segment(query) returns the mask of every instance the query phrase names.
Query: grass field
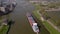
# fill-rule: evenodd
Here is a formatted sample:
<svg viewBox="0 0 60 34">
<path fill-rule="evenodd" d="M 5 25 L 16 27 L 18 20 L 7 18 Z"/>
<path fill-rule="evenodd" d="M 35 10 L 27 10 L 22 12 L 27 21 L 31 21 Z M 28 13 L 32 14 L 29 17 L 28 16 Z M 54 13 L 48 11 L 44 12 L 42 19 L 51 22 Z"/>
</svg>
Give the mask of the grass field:
<svg viewBox="0 0 60 34">
<path fill-rule="evenodd" d="M 7 30 L 8 32 L 8 28 L 9 26 L 8 25 L 4 25 L 0 30 L 0 34 L 6 34 Z"/>
<path fill-rule="evenodd" d="M 47 11 L 47 13 L 51 18 L 51 20 L 55 21 L 51 23 L 55 24 L 53 25 L 60 26 L 60 11 L 50 11 L 52 12 Z"/>
<path fill-rule="evenodd" d="M 49 23 L 46 22 L 48 21 L 43 21 L 42 23 L 45 27 L 50 33 L 51 34 L 60 34 L 60 32 L 59 32 L 52 27 Z M 41 21 L 40 19 L 40 15 L 36 12 L 38 11 L 34 11 L 33 14 L 35 15 L 37 19 Z"/>
<path fill-rule="evenodd" d="M 60 32 L 59 32 L 50 25 L 46 20 L 42 22 L 42 20 L 41 22 L 40 16 L 41 17 L 37 12 L 37 10 L 40 10 L 41 8 L 41 6 L 39 5 L 32 4 L 36 7 L 35 11 L 33 11 L 34 16 L 36 17 L 37 21 L 40 21 L 39 24 L 44 25 L 40 27 L 43 27 L 41 29 L 41 31 L 42 29 L 41 34 L 60 34 Z M 46 28 L 47 30 L 44 29 L 43 26 Z M 49 33 L 47 31 L 48 29 Z M 56 13 L 55 12 L 55 14 L 56 14 Z M 52 15 L 52 14 L 51 13 L 51 15 Z M 58 16 L 58 15 L 57 14 L 57 16 Z"/>
<path fill-rule="evenodd" d="M 40 15 L 38 15 L 34 12 L 33 11 L 33 16 L 38 23 L 40 27 L 39 26 L 40 30 L 40 33 L 38 34 L 50 34 L 48 31 L 43 25 L 39 18 L 40 17 L 35 17 L 38 16 Z"/>
</svg>

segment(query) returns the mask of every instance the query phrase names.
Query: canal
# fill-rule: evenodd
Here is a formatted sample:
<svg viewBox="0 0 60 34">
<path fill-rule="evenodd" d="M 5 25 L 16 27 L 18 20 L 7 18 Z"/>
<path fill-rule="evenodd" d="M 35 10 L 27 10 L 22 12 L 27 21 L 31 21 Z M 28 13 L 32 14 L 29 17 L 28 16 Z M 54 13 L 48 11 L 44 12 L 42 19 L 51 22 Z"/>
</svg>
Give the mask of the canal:
<svg viewBox="0 0 60 34">
<path fill-rule="evenodd" d="M 12 26 L 11 24 L 10 32 L 9 30 L 8 34 L 35 34 L 32 29 L 27 19 L 26 14 L 28 12 L 32 12 L 34 10 L 34 6 L 27 1 L 23 0 L 17 0 L 17 5 L 13 12 L 11 13 L 10 14 L 11 19 L 15 21 L 15 22 Z"/>
</svg>

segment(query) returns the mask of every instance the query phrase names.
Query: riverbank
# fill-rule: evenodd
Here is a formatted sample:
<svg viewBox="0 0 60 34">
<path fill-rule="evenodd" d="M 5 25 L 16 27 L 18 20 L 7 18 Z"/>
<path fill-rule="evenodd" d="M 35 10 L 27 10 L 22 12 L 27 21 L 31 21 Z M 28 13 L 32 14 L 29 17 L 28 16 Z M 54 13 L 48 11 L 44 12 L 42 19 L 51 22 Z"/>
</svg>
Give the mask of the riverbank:
<svg viewBox="0 0 60 34">
<path fill-rule="evenodd" d="M 46 20 L 42 21 L 41 18 L 41 16 L 36 12 L 39 10 L 39 6 L 35 6 L 37 7 L 35 11 L 33 11 L 33 15 L 37 18 L 37 22 L 38 20 L 42 22 L 40 22 L 45 28 L 45 29 L 49 30 L 48 31 L 46 34 L 49 32 L 51 34 L 60 34 L 60 32 L 59 32 L 50 25 Z M 45 34 L 45 32 L 43 29 L 42 32 L 43 33 Z M 42 27 L 42 26 L 41 25 L 41 27 Z"/>
<path fill-rule="evenodd" d="M 7 30 L 8 32 L 9 25 L 3 25 L 1 29 L 0 30 L 0 34 L 6 34 Z"/>
<path fill-rule="evenodd" d="M 49 32 L 51 34 L 60 34 L 60 32 L 59 32 L 52 27 L 47 21 L 44 21 L 39 24 L 43 23 L 41 24 L 45 26 L 44 27 L 48 30 L 47 34 Z M 33 12 L 33 13 L 38 20 L 41 21 L 40 17 L 42 16 L 39 16 L 37 12 Z M 42 27 L 43 26 L 41 26 L 41 27 Z M 43 30 L 42 31 L 43 33 Z M 44 31 L 44 33 L 45 33 L 45 32 Z"/>
<path fill-rule="evenodd" d="M 40 27 L 39 26 L 40 30 L 40 34 L 50 34 L 48 30 L 46 29 L 42 23 L 42 21 L 40 19 L 39 15 L 35 12 L 33 12 L 33 16 L 34 18 L 38 23 Z"/>
<path fill-rule="evenodd" d="M 8 28 L 9 30 L 10 25 L 8 24 L 11 20 L 9 15 L 2 15 L 4 16 L 0 16 L 0 34 L 7 34 L 8 32 Z"/>
</svg>

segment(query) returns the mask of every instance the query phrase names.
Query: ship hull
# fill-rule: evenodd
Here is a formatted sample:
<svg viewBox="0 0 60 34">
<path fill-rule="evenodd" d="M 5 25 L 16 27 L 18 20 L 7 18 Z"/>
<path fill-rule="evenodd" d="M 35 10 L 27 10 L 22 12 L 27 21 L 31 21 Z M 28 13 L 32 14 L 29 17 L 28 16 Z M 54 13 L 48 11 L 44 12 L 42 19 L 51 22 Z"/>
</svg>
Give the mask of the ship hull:
<svg viewBox="0 0 60 34">
<path fill-rule="evenodd" d="M 34 23 L 36 23 L 31 14 L 27 13 L 27 15 L 26 15 L 29 22 L 34 32 L 36 32 L 36 33 L 40 31 L 39 30 L 38 28 L 37 31 L 34 29 L 33 24 Z"/>
</svg>

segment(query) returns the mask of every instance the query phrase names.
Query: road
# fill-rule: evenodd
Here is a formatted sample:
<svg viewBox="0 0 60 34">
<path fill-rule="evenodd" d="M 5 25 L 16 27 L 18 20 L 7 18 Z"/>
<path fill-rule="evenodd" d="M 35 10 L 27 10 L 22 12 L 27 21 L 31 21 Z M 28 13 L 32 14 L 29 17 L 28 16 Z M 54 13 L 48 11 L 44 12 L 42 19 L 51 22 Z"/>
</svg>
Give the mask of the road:
<svg viewBox="0 0 60 34">
<path fill-rule="evenodd" d="M 23 0 L 17 0 L 17 4 L 18 3 L 16 7 L 12 13 L 11 12 L 10 17 L 15 21 L 14 25 L 11 25 L 10 31 L 7 33 L 10 34 L 35 34 L 32 29 L 27 19 L 26 14 L 28 12 L 32 12 L 34 10 L 34 6 L 27 1 Z"/>
</svg>

